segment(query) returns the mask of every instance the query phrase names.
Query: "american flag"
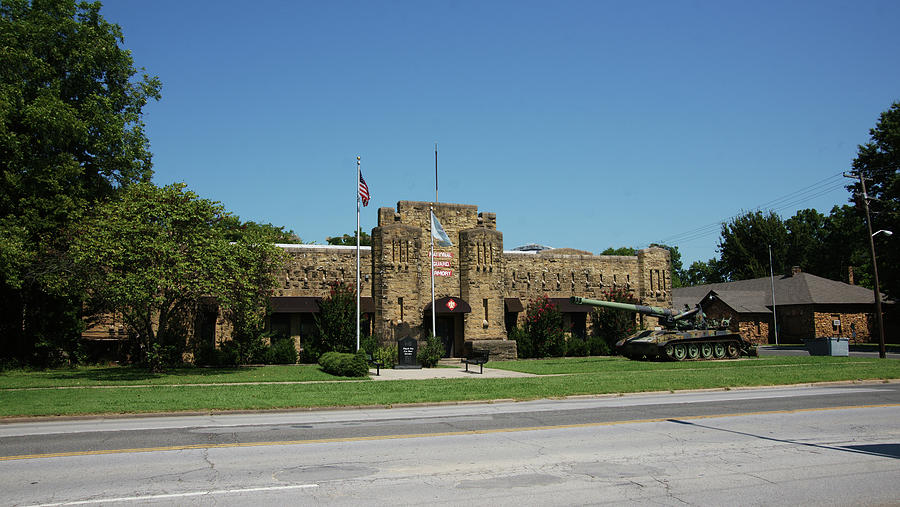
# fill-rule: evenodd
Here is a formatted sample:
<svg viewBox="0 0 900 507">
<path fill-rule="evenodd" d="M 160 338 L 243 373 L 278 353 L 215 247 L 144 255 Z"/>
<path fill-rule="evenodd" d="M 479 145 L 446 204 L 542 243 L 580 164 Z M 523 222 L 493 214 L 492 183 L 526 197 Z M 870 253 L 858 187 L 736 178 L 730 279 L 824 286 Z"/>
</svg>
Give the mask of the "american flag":
<svg viewBox="0 0 900 507">
<path fill-rule="evenodd" d="M 360 172 L 359 179 L 359 196 L 362 202 L 363 206 L 367 206 L 369 201 L 370 196 L 368 187 L 361 173 Z"/>
</svg>

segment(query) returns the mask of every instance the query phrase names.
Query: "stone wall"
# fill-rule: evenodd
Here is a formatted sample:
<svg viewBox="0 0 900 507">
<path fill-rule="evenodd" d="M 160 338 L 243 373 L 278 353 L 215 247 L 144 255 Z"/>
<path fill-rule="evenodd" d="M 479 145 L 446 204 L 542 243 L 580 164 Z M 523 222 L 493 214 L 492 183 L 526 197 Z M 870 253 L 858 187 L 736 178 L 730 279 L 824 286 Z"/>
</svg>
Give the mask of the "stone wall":
<svg viewBox="0 0 900 507">
<path fill-rule="evenodd" d="M 504 279 L 505 297 L 519 298 L 527 307 L 527 302 L 545 296 L 552 298 L 567 298 L 574 295 L 595 299 L 604 299 L 604 291 L 619 289 L 627 290 L 642 304 L 670 308 L 672 304 L 670 259 L 668 250 L 653 247 L 639 251 L 637 256 L 598 256 L 587 254 L 557 254 L 552 250 L 534 254 L 504 251 Z M 645 317 L 642 324 L 646 327 L 653 327 L 658 324 L 655 318 Z M 525 315 L 519 315 L 519 323 L 523 321 Z"/>
<path fill-rule="evenodd" d="M 770 343 L 770 326 L 771 316 L 764 316 L 746 317 L 738 317 L 736 325 L 732 324 L 729 328 L 736 329 L 743 338 L 756 345 L 764 345 Z"/>
<path fill-rule="evenodd" d="M 333 283 L 343 283 L 356 287 L 356 247 L 352 246 L 280 244 L 288 255 L 285 268 L 279 275 L 274 296 L 313 297 L 321 297 L 328 294 Z M 370 294 L 372 289 L 372 276 L 371 247 L 360 247 L 360 254 L 360 294 L 365 295 Z"/>
<path fill-rule="evenodd" d="M 868 342 L 872 338 L 874 326 L 870 327 L 872 320 L 872 315 L 867 313 L 856 313 L 814 312 L 815 333 L 815 337 L 838 337 L 849 338 L 852 343 L 863 343 Z"/>
</svg>

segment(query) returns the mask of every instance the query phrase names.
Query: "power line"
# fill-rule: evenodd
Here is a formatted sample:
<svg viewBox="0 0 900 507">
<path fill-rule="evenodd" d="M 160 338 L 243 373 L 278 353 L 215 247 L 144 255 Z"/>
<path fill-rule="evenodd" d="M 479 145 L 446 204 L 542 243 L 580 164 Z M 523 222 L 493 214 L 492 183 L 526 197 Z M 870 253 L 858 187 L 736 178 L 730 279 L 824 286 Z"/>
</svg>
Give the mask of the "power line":
<svg viewBox="0 0 900 507">
<path fill-rule="evenodd" d="M 790 193 L 766 202 L 750 210 L 750 212 L 761 211 L 765 209 L 777 212 L 796 207 L 801 204 L 830 193 L 846 186 L 843 177 L 843 172 L 839 172 L 824 179 Z M 722 226 L 746 213 L 742 213 L 680 233 L 663 238 L 659 243 L 666 244 L 681 244 L 698 240 L 720 233 Z"/>
</svg>

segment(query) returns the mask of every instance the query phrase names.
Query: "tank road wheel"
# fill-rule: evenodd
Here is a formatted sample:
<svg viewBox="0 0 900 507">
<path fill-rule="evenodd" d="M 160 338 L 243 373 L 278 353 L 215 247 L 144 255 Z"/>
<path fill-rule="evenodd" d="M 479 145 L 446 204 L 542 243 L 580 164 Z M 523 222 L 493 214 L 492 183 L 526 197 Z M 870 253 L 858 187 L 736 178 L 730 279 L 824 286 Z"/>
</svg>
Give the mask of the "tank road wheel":
<svg viewBox="0 0 900 507">
<path fill-rule="evenodd" d="M 721 359 L 725 357 L 726 353 L 726 348 L 724 344 L 719 342 L 713 344 L 713 354 L 716 359 Z"/>
<path fill-rule="evenodd" d="M 686 357 L 687 353 L 687 349 L 685 345 L 680 343 L 673 345 L 673 356 L 676 361 L 683 361 Z"/>
<path fill-rule="evenodd" d="M 670 359 L 674 359 L 674 349 L 673 345 L 669 344 L 668 343 L 665 347 L 664 352 L 665 350 L 665 356 Z"/>
<path fill-rule="evenodd" d="M 687 357 L 692 360 L 700 358 L 700 348 L 698 344 L 694 343 L 687 344 Z"/>
<path fill-rule="evenodd" d="M 726 353 L 729 358 L 736 359 L 740 357 L 740 348 L 737 343 L 732 341 L 726 344 Z"/>
<path fill-rule="evenodd" d="M 713 356 L 713 346 L 709 343 L 702 343 L 700 346 L 700 354 L 703 359 L 711 359 Z"/>
</svg>

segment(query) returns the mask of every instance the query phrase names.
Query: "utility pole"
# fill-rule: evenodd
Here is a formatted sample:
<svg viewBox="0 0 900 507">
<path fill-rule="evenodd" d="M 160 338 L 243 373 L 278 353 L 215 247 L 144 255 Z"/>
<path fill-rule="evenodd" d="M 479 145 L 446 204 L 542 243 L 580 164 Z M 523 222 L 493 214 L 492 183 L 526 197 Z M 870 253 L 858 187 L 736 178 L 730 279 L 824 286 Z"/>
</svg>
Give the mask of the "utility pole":
<svg viewBox="0 0 900 507">
<path fill-rule="evenodd" d="M 768 245 L 770 265 L 771 286 L 772 292 L 772 310 L 774 331 L 775 345 L 778 345 L 777 319 L 776 310 L 775 290 L 774 279 L 774 272 L 772 256 L 772 252 L 771 245 Z"/>
<path fill-rule="evenodd" d="M 856 173 L 844 174 L 844 176 L 853 178 L 858 177 L 861 186 L 862 194 L 862 200 L 864 207 L 868 236 L 873 264 L 874 284 L 875 282 L 874 293 L 876 308 L 876 317 L 879 334 L 879 358 L 886 358 L 886 353 L 884 332 L 883 325 L 882 304 L 874 243 L 874 234 L 873 234 L 865 181 L 862 171 L 857 171 Z"/>
</svg>

